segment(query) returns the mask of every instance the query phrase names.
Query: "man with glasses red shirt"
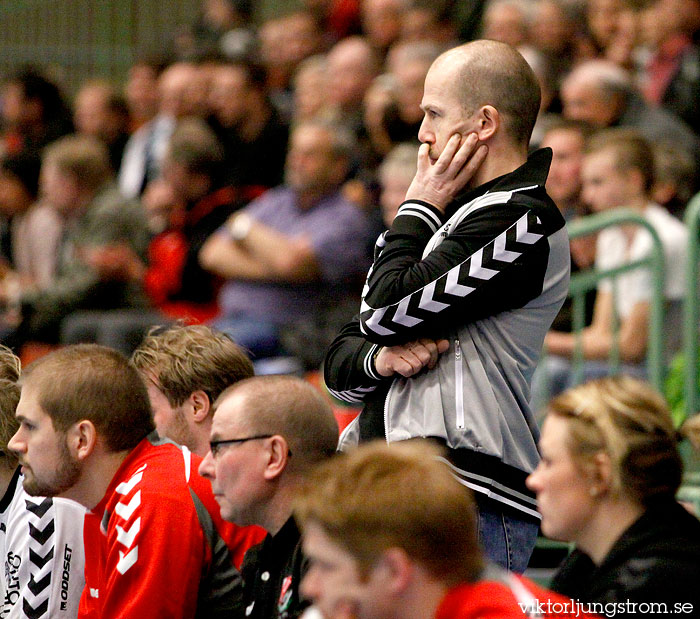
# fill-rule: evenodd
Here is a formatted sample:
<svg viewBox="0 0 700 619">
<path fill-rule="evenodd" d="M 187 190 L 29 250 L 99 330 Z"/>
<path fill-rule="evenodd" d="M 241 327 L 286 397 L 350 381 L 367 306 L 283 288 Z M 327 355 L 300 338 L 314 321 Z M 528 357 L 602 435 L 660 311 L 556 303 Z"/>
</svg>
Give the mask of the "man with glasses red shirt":
<svg viewBox="0 0 700 619">
<path fill-rule="evenodd" d="M 301 551 L 300 534 L 292 515 L 292 503 L 309 472 L 316 464 L 334 455 L 338 438 L 338 427 L 330 407 L 317 390 L 303 380 L 289 376 L 263 376 L 242 380 L 225 390 L 216 402 L 211 432 L 210 450 L 200 465 L 199 474 L 209 479 L 223 518 L 240 526 L 257 524 L 270 533 L 263 542 L 246 553 L 241 570 L 243 578 L 243 616 L 254 618 L 290 619 L 299 616 L 309 603 L 300 597 L 298 588 L 308 565 Z"/>
</svg>

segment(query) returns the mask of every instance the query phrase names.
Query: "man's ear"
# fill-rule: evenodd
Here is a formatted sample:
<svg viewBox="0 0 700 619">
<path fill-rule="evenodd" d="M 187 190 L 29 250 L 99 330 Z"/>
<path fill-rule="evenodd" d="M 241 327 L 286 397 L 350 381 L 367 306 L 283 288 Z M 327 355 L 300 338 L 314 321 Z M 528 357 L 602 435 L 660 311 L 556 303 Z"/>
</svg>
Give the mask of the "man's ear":
<svg viewBox="0 0 700 619">
<path fill-rule="evenodd" d="M 637 195 L 643 195 L 647 193 L 647 190 L 645 186 L 645 177 L 640 169 L 632 167 L 622 172 L 625 177 L 631 192 Z"/>
<path fill-rule="evenodd" d="M 383 552 L 380 558 L 373 567 L 374 577 L 379 579 L 383 587 L 388 592 L 394 595 L 399 595 L 412 586 L 413 575 L 414 571 L 414 564 L 403 548 L 394 547 L 388 549 Z"/>
<path fill-rule="evenodd" d="M 610 457 L 607 453 L 600 451 L 593 458 L 593 462 L 591 480 L 591 496 L 600 496 L 608 493 L 612 487 L 613 483 L 612 474 L 612 463 Z"/>
<path fill-rule="evenodd" d="M 350 162 L 348 158 L 343 156 L 335 158 L 331 164 L 333 169 L 332 178 L 337 184 L 341 184 L 347 177 L 349 172 L 350 166 Z"/>
<path fill-rule="evenodd" d="M 192 416 L 195 423 L 201 423 L 206 420 L 209 415 L 211 408 L 211 403 L 207 394 L 203 390 L 198 390 L 191 394 L 188 400 L 192 407 Z"/>
<path fill-rule="evenodd" d="M 674 197 L 676 193 L 674 185 L 670 182 L 656 181 L 652 189 L 652 196 L 654 201 L 660 204 L 666 204 Z"/>
<path fill-rule="evenodd" d="M 498 111 L 496 108 L 490 105 L 483 105 L 477 112 L 477 127 L 476 132 L 480 142 L 484 142 L 489 140 L 497 133 L 501 126 L 502 120 Z"/>
<path fill-rule="evenodd" d="M 79 461 L 83 461 L 93 453 L 97 442 L 97 432 L 93 423 L 88 420 L 81 420 L 70 427 L 66 433 L 66 441 L 67 447 L 72 456 Z"/>
<path fill-rule="evenodd" d="M 269 439 L 270 441 L 270 446 L 268 454 L 268 459 L 264 474 L 265 479 L 272 480 L 279 478 L 288 465 L 291 454 L 287 441 L 281 435 L 275 435 Z"/>
</svg>

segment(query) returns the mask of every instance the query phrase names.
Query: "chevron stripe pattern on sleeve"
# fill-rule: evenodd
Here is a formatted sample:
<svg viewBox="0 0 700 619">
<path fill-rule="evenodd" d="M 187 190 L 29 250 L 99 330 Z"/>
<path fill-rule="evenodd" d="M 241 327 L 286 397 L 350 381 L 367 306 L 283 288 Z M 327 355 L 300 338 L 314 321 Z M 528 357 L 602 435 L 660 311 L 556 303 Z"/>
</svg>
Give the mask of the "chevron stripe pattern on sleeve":
<svg viewBox="0 0 700 619">
<path fill-rule="evenodd" d="M 82 539 L 84 509 L 76 504 L 66 500 L 30 496 L 24 489 L 22 484 L 23 478 L 17 470 L 0 504 L 0 556 L 2 560 L 4 573 L 0 581 L 0 619 L 74 619 L 77 615 L 80 593 L 84 585 Z"/>
<path fill-rule="evenodd" d="M 362 330 L 366 334 L 373 333 L 380 336 L 392 336 L 404 333 L 428 319 L 434 319 L 436 315 L 458 303 L 462 302 L 472 293 L 511 265 L 531 246 L 538 242 L 544 235 L 539 218 L 532 212 L 527 212 L 495 238 L 434 280 L 395 303 L 382 307 L 371 307 L 363 300 L 360 317 Z"/>
<path fill-rule="evenodd" d="M 115 507 L 115 514 L 122 521 L 115 526 L 119 548 L 119 560 L 116 567 L 117 571 L 123 575 L 138 561 L 138 543 L 137 538 L 140 531 L 141 519 L 137 514 L 141 503 L 141 491 L 137 488 L 143 477 L 147 465 L 143 464 L 128 481 L 120 483 L 115 489 L 115 493 L 121 496 Z"/>
<path fill-rule="evenodd" d="M 51 498 L 27 497 L 25 501 L 28 517 L 28 541 L 30 577 L 25 590 L 22 602 L 22 608 L 25 615 L 31 619 L 37 619 L 41 617 L 48 617 L 49 597 L 51 590 L 51 583 L 54 552 L 54 537 L 55 529 L 53 503 Z"/>
</svg>

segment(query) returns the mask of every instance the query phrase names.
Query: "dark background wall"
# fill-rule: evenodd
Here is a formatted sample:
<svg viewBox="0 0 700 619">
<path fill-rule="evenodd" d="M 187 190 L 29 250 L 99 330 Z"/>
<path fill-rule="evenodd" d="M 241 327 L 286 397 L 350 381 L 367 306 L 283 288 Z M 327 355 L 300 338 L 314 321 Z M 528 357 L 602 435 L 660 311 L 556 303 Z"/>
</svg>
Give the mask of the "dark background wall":
<svg viewBox="0 0 700 619">
<path fill-rule="evenodd" d="M 72 96 L 80 83 L 88 78 L 105 78 L 117 84 L 123 81 L 129 64 L 138 56 L 162 53 L 170 50 L 173 38 L 178 31 L 195 23 L 199 10 L 200 0 L 0 0 L 0 80 L 19 67 L 30 64 L 41 68 L 57 82 L 68 96 Z M 254 0 L 254 16 L 257 23 L 269 17 L 299 6 L 301 0 Z"/>
<path fill-rule="evenodd" d="M 118 82 L 123 79 L 126 69 L 137 55 L 154 53 L 167 50 L 175 32 L 181 27 L 195 22 L 199 5 L 199 0 L 0 0 L 0 79 L 19 66 L 31 64 L 46 68 L 70 95 L 85 77 L 102 77 Z"/>
</svg>

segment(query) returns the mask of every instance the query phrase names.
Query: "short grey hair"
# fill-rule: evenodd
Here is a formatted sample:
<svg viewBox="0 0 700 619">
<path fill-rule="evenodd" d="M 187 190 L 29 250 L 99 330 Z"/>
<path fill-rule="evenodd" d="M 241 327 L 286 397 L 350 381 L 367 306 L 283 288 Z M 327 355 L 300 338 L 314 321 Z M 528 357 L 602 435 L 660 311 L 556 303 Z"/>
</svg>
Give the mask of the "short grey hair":
<svg viewBox="0 0 700 619">
<path fill-rule="evenodd" d="M 240 395 L 243 399 L 240 410 L 241 418 L 252 434 L 276 434 L 284 437 L 292 454 L 289 471 L 296 475 L 305 475 L 317 464 L 335 454 L 339 435 L 337 421 L 329 403 L 317 388 L 300 378 L 287 375 L 268 375 L 249 378 L 237 382 L 224 390 L 214 404 L 215 418 L 223 402 L 234 395 Z"/>
<path fill-rule="evenodd" d="M 591 85 L 597 88 L 610 99 L 616 95 L 627 95 L 634 90 L 631 77 L 628 72 L 616 64 L 607 60 L 597 59 L 584 62 L 572 70 L 563 82 L 563 87 L 571 83 L 581 83 Z"/>
<path fill-rule="evenodd" d="M 411 178 L 415 176 L 417 168 L 417 160 L 419 148 L 418 144 L 410 143 L 401 143 L 394 147 L 385 157 L 379 167 L 378 172 L 379 181 L 383 184 L 389 175 L 398 174 Z"/>
<path fill-rule="evenodd" d="M 321 118 L 316 118 L 303 121 L 294 127 L 294 133 L 302 128 L 312 127 L 323 130 L 330 135 L 330 148 L 334 156 L 346 159 L 351 160 L 356 153 L 357 145 L 356 139 L 350 130 L 335 122 Z"/>
</svg>

